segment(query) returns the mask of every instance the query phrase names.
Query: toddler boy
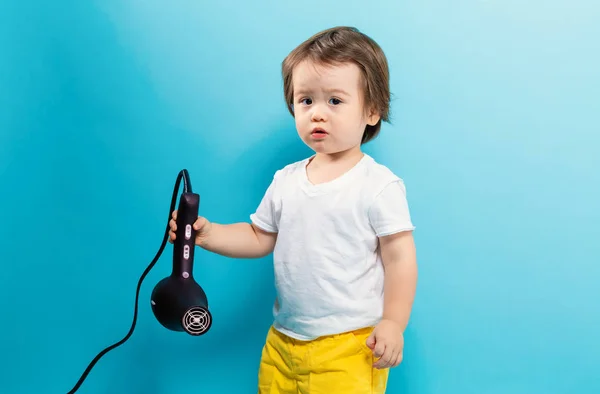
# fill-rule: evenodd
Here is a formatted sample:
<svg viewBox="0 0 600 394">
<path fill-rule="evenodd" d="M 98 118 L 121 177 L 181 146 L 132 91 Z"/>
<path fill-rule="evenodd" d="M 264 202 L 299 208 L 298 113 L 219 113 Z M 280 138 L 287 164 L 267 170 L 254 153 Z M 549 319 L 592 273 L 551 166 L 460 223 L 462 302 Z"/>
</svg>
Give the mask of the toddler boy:
<svg viewBox="0 0 600 394">
<path fill-rule="evenodd" d="M 285 100 L 294 119 L 299 138 L 314 151 L 314 155 L 278 170 L 249 223 L 217 224 L 200 216 L 194 225 L 197 232 L 196 244 L 209 251 L 234 258 L 257 258 L 273 253 L 277 298 L 273 307 L 274 322 L 267 335 L 260 362 L 258 393 L 347 394 L 385 393 L 389 369 L 401 363 L 403 352 L 403 335 L 411 311 L 417 279 L 416 254 L 412 233 L 413 229 L 402 179 L 361 150 L 361 146 L 377 136 L 383 121 L 388 121 L 390 95 L 387 59 L 378 44 L 355 28 L 337 27 L 318 33 L 293 50 L 282 63 Z M 175 236 L 175 211 L 171 223 L 171 242 Z"/>
</svg>

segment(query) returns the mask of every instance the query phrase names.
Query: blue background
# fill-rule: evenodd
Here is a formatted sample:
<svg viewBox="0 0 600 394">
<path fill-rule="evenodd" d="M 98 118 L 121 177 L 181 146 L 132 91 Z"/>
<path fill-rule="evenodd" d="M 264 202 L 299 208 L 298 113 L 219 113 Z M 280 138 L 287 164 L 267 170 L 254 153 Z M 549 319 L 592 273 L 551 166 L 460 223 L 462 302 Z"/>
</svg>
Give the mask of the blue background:
<svg viewBox="0 0 600 394">
<path fill-rule="evenodd" d="M 416 232 L 421 275 L 402 365 L 392 371 L 388 392 L 410 394 L 600 393 L 600 289 L 600 206 L 600 5 L 593 1 L 372 1 L 305 2 L 99 1 L 3 1 L 0 6 L 0 253 L 0 393 L 67 393 L 97 352 L 122 338 L 130 328 L 136 282 L 161 245 L 176 175 L 183 168 L 189 169 L 195 191 L 201 193 L 200 213 L 217 222 L 245 221 L 256 207 L 275 170 L 310 153 L 299 140 L 283 100 L 279 64 L 292 48 L 319 30 L 337 25 L 354 25 L 378 41 L 390 57 L 393 123 L 384 125 L 382 135 L 365 149 L 405 179 Z M 215 320 L 210 333 L 198 338 L 164 330 L 152 317 L 148 295 L 158 280 L 170 273 L 172 250 L 169 246 L 142 286 L 138 326 L 130 341 L 101 358 L 79 393 L 256 393 L 256 372 L 274 296 L 270 258 L 237 261 L 198 250 L 194 273 L 208 294 Z"/>
</svg>

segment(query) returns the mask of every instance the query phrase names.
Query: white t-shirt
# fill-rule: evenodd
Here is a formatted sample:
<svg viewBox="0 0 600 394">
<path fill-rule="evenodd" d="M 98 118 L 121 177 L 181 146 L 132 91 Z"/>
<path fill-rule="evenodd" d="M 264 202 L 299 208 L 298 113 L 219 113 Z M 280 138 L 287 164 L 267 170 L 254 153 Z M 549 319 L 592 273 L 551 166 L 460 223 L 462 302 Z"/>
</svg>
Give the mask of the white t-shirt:
<svg viewBox="0 0 600 394">
<path fill-rule="evenodd" d="M 365 153 L 358 164 L 333 181 L 314 185 L 309 181 L 306 170 L 309 158 L 291 164 L 277 171 L 256 211 L 249 217 L 255 225 L 268 232 L 278 232 L 277 241 L 273 252 L 275 284 L 278 299 L 273 308 L 274 328 L 291 337 L 301 340 L 310 340 L 321 336 L 335 334 L 377 324 L 382 319 L 384 274 L 377 237 L 414 229 L 409 212 L 403 180 Z"/>
</svg>

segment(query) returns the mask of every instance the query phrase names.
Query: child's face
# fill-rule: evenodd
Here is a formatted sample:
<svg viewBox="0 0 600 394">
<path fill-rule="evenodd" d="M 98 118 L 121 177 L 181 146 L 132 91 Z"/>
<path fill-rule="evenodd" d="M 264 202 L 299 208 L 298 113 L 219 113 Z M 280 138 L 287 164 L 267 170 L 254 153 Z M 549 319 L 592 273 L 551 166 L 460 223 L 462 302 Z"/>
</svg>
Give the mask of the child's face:
<svg viewBox="0 0 600 394">
<path fill-rule="evenodd" d="M 360 148 L 362 136 L 367 124 L 375 125 L 380 118 L 377 114 L 369 116 L 364 107 L 363 93 L 361 88 L 360 69 L 353 63 L 331 66 L 316 65 L 309 61 L 304 61 L 296 66 L 293 71 L 294 111 L 296 127 L 300 137 L 305 143 L 317 153 L 332 154 Z"/>
</svg>

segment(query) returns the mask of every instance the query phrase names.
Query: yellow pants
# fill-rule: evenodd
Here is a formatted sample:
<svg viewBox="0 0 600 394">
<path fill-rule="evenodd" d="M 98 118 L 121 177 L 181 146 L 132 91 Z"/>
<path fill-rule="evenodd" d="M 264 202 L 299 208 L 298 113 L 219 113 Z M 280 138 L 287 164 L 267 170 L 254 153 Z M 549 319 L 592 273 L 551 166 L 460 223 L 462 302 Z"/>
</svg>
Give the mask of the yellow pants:
<svg viewBox="0 0 600 394">
<path fill-rule="evenodd" d="M 365 342 L 373 328 L 368 328 L 346 333 L 318 338 L 312 341 L 299 341 L 284 335 L 271 327 L 269 331 L 263 348 L 258 377 L 258 394 L 385 394 L 389 369 L 377 369 L 373 367 L 375 358 Z"/>
</svg>

